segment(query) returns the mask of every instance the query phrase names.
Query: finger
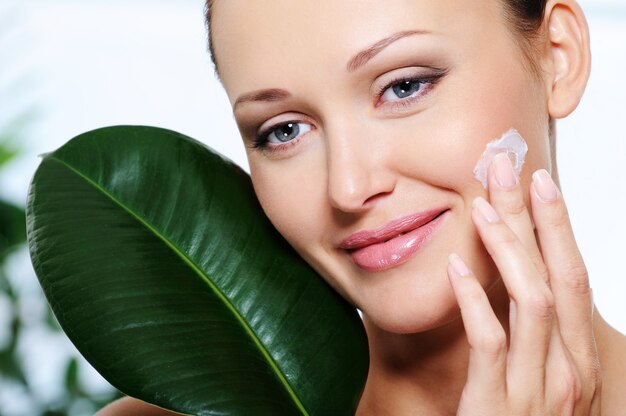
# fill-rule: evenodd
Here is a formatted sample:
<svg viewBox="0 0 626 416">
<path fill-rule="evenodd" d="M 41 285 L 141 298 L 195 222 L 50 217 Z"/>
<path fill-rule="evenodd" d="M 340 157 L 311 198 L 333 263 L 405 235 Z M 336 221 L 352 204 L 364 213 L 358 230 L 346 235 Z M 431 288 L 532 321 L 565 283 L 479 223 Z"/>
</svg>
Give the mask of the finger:
<svg viewBox="0 0 626 416">
<path fill-rule="evenodd" d="M 506 333 L 497 318 L 481 285 L 462 260 L 457 254 L 452 253 L 449 257 L 448 273 L 460 310 L 470 349 L 470 353 L 467 384 L 465 388 L 470 394 L 491 400 L 506 397 L 506 366 L 507 344 Z"/>
<path fill-rule="evenodd" d="M 592 313 L 593 303 L 587 270 L 576 244 L 568 213 L 561 194 L 547 171 L 541 169 L 533 174 L 533 181 L 531 185 L 531 203 L 543 254 L 550 278 L 550 284 L 554 294 L 556 311 L 563 339 L 567 348 L 574 354 L 575 359 L 592 358 L 596 355 L 592 329 Z"/>
<path fill-rule="evenodd" d="M 555 414 L 564 414 L 573 415 L 575 405 L 580 404 L 582 389 L 582 383 L 577 370 L 570 353 L 564 345 L 561 334 L 557 331 L 553 334 L 547 361 L 545 398 L 549 403 L 548 407 Z"/>
<path fill-rule="evenodd" d="M 530 392 L 543 389 L 546 358 L 550 342 L 551 333 L 553 329 L 554 305 L 553 297 L 544 277 L 540 275 L 521 242 L 512 231 L 499 217 L 491 205 L 481 197 L 475 199 L 472 217 L 481 238 L 499 270 L 505 285 L 516 306 L 514 329 L 511 334 L 508 370 L 508 379 L 520 390 Z"/>
<path fill-rule="evenodd" d="M 488 171 L 489 196 L 490 202 L 499 214 L 504 222 L 508 225 L 525 247 L 529 256 L 541 274 L 547 278 L 546 268 L 537 242 L 532 221 L 527 206 L 522 188 L 513 169 L 511 161 L 505 152 L 495 155 Z"/>
</svg>

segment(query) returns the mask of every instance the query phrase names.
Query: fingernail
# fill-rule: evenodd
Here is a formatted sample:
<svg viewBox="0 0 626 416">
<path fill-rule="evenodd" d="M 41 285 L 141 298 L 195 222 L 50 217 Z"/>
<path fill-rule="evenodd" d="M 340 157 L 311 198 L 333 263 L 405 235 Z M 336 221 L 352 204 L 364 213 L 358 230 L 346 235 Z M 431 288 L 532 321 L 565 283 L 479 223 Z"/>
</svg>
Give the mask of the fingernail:
<svg viewBox="0 0 626 416">
<path fill-rule="evenodd" d="M 494 164 L 495 172 L 496 179 L 499 184 L 501 188 L 508 189 L 512 188 L 517 184 L 517 179 L 510 160 L 507 154 L 502 152 L 495 155 L 492 163 Z"/>
<path fill-rule="evenodd" d="M 544 169 L 541 169 L 533 173 L 534 188 L 538 197 L 544 202 L 551 202 L 557 199 L 558 193 L 556 185 L 548 172 Z"/>
<path fill-rule="evenodd" d="M 487 222 L 492 223 L 498 222 L 500 218 L 497 213 L 494 209 L 485 199 L 481 197 L 476 197 L 473 202 L 473 206 L 477 209 L 479 213 Z"/>
<path fill-rule="evenodd" d="M 452 267 L 454 272 L 461 276 L 468 276 L 471 272 L 467 266 L 460 257 L 455 253 L 451 253 L 448 258 L 449 262 Z"/>
</svg>

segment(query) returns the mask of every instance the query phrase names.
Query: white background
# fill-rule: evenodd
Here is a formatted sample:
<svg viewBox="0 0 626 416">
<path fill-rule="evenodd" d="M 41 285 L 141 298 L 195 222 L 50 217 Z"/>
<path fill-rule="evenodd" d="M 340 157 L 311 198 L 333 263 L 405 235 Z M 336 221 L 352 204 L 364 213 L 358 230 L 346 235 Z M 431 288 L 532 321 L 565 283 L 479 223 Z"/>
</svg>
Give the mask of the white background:
<svg viewBox="0 0 626 416">
<path fill-rule="evenodd" d="M 54 150 L 77 134 L 102 126 L 121 124 L 142 124 L 166 127 L 198 139 L 247 168 L 245 155 L 226 96 L 213 74 L 206 48 L 202 0 L 124 0 L 0 0 L 0 125 L 22 112 L 34 110 L 35 117 L 21 145 L 25 152 L 0 175 L 0 195 L 23 206 L 29 181 L 38 164 L 37 154 Z M 626 333 L 626 177 L 626 129 L 624 122 L 626 115 L 626 0 L 603 1 L 589 0 L 580 2 L 587 13 L 592 35 L 593 71 L 585 96 L 576 113 L 558 124 L 558 162 L 563 192 L 570 211 L 578 243 L 589 270 L 597 307 L 609 324 Z M 63 338 L 47 336 L 43 328 L 32 327 L 22 349 L 29 356 L 30 372 L 37 373 L 42 396 L 53 398 L 60 382 L 50 378 L 73 350 Z M 35 300 L 39 288 L 25 251 L 11 261 L 10 270 L 21 291 L 33 300 L 21 313 L 34 316 L 45 308 Z M 107 388 L 87 370 L 83 377 L 97 390 Z M 6 303 L 0 297 L 0 344 L 2 339 L 3 307 Z"/>
</svg>

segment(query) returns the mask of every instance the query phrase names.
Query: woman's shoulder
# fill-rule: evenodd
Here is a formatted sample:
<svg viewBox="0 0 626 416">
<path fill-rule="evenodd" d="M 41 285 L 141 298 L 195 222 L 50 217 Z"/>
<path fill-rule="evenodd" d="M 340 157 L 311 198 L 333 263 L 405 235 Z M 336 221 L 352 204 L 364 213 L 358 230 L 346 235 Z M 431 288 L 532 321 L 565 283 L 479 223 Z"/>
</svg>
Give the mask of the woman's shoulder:
<svg viewBox="0 0 626 416">
<path fill-rule="evenodd" d="M 179 413 L 173 412 L 131 397 L 124 397 L 109 404 L 97 412 L 95 416 L 123 416 L 127 415 L 146 416 L 159 416 L 182 415 Z"/>
<path fill-rule="evenodd" d="M 600 360 L 602 380 L 602 414 L 610 415 L 622 415 L 626 404 L 626 396 L 623 394 L 626 386 L 626 336 L 605 323 L 600 331 L 596 332 L 596 343 Z"/>
</svg>

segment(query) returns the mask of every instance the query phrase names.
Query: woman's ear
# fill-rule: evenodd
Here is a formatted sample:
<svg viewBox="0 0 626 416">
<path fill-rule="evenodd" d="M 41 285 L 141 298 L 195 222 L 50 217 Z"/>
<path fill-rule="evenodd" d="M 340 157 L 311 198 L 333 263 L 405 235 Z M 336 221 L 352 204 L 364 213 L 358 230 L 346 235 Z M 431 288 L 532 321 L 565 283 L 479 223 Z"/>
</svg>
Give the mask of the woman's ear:
<svg viewBox="0 0 626 416">
<path fill-rule="evenodd" d="M 548 65 L 545 69 L 549 116 L 556 119 L 568 116 L 578 105 L 585 89 L 590 75 L 591 57 L 588 25 L 584 13 L 576 1 L 572 0 L 550 0 L 546 7 L 544 23 L 547 27 L 547 61 Z"/>
</svg>

